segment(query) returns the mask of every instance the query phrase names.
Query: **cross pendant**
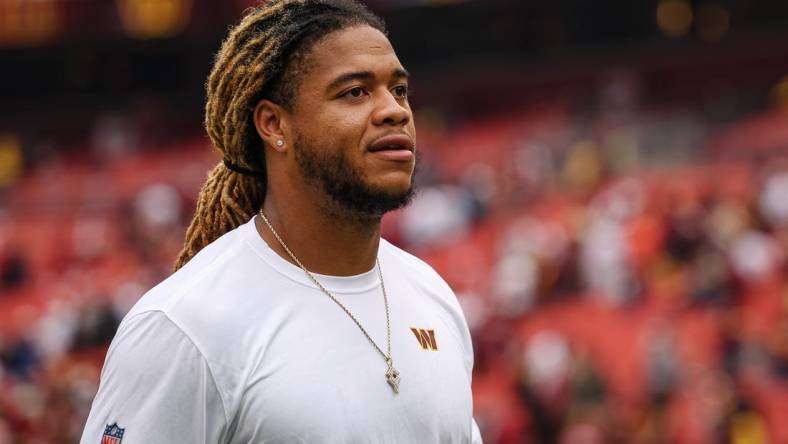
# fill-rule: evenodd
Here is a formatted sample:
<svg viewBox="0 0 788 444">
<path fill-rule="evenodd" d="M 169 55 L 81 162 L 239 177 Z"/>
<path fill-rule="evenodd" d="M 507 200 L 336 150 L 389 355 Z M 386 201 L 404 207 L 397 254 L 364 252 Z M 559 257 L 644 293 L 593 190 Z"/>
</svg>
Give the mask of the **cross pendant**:
<svg viewBox="0 0 788 444">
<path fill-rule="evenodd" d="M 400 379 L 399 372 L 395 369 L 390 361 L 388 363 L 388 370 L 385 375 L 388 383 L 392 388 L 395 394 L 399 394 L 399 387 Z"/>
</svg>

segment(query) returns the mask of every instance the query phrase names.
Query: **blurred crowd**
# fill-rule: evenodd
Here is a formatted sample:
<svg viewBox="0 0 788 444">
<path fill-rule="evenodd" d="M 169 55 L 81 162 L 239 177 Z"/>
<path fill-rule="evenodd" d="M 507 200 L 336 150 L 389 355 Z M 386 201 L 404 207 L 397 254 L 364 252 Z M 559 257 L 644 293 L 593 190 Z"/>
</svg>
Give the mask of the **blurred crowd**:
<svg viewBox="0 0 788 444">
<path fill-rule="evenodd" d="M 710 129 L 682 113 L 665 117 L 664 110 L 622 115 L 600 113 L 588 121 L 545 110 L 521 117 L 527 127 L 500 122 L 467 130 L 439 149 L 432 162 L 439 166 L 452 156 L 463 156 L 464 146 L 483 150 L 477 157 L 469 150 L 464 168 L 449 173 L 451 186 L 441 179 L 423 187 L 419 200 L 402 214 L 401 232 L 406 243 L 440 270 L 458 294 L 472 329 L 476 350 L 474 393 L 477 418 L 489 443 L 788 443 L 788 279 L 788 142 L 763 148 L 755 138 L 736 152 L 720 153 L 709 141 L 735 129 L 741 122 Z M 691 142 L 695 148 L 670 161 L 641 148 L 656 139 L 669 145 Z M 501 134 L 504 154 L 496 161 L 483 144 Z M 788 122 L 785 111 L 775 111 L 774 126 Z"/>
<path fill-rule="evenodd" d="M 463 305 L 473 334 L 476 360 L 474 378 L 475 415 L 487 443 L 550 443 L 573 444 L 620 443 L 788 443 L 788 272 L 788 141 L 767 155 L 719 156 L 704 143 L 716 130 L 680 110 L 626 110 L 626 96 L 615 90 L 595 113 L 571 113 L 566 105 L 552 105 L 449 125 L 427 110 L 419 114 L 420 167 L 418 173 L 419 192 L 412 206 L 384 218 L 384 236 L 427 260 L 448 280 Z M 52 155 L 31 165 L 3 188 L 0 215 L 0 443 L 77 443 L 95 391 L 106 348 L 126 310 L 147 290 L 169 274 L 206 171 L 218 160 L 201 138 L 163 147 L 139 148 L 140 141 L 123 121 L 103 120 L 87 148 L 74 157 Z"/>
<path fill-rule="evenodd" d="M 736 167 L 710 167 L 670 171 L 613 179 L 584 196 L 560 194 L 544 196 L 522 209 L 470 228 L 469 241 L 426 253 L 458 291 L 472 325 L 476 348 L 476 397 L 478 418 L 491 442 L 579 443 L 744 442 L 751 443 L 786 442 L 785 413 L 788 408 L 788 287 L 785 279 L 786 265 L 785 170 L 759 174 Z"/>
</svg>

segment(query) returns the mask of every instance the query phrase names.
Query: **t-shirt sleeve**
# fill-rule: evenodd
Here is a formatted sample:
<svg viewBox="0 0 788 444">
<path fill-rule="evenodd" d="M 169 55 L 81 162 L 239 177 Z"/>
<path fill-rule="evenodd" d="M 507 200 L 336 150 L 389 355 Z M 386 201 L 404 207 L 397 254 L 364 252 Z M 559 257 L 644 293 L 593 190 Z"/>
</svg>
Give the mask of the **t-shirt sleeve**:
<svg viewBox="0 0 788 444">
<path fill-rule="evenodd" d="M 452 317 L 462 349 L 465 368 L 470 383 L 472 377 L 474 362 L 474 354 L 471 334 L 462 308 L 454 292 L 446 282 L 433 270 L 434 275 L 436 280 L 446 296 L 446 299 L 450 308 L 449 312 Z M 480 430 L 474 418 L 471 418 L 471 444 L 482 444 L 483 442 Z"/>
<path fill-rule="evenodd" d="M 476 419 L 472 419 L 472 426 L 471 443 L 474 444 L 483 444 L 483 442 L 480 430 L 475 420 Z"/>
<path fill-rule="evenodd" d="M 208 363 L 203 355 L 187 335 L 162 312 L 154 311 L 134 315 L 122 324 L 111 345 L 102 371 L 100 384 L 82 435 L 81 444 L 97 444 L 103 442 L 105 431 L 112 437 L 122 433 L 122 444 L 149 444 L 178 442 L 201 443 L 217 443 L 226 440 L 227 420 L 221 396 Z"/>
</svg>

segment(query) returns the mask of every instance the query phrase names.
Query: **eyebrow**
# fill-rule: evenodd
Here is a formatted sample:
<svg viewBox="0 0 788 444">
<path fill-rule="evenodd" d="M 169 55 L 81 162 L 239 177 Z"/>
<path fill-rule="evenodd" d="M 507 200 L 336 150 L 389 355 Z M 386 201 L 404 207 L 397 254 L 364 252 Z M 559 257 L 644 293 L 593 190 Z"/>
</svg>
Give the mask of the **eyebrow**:
<svg viewBox="0 0 788 444">
<path fill-rule="evenodd" d="M 354 72 L 348 72 L 340 75 L 330 82 L 326 89 L 329 91 L 334 89 L 345 83 L 355 80 L 371 81 L 375 79 L 375 74 L 370 71 L 356 71 Z M 396 68 L 392 73 L 392 77 L 399 79 L 406 79 L 410 77 L 409 72 L 403 68 Z"/>
</svg>

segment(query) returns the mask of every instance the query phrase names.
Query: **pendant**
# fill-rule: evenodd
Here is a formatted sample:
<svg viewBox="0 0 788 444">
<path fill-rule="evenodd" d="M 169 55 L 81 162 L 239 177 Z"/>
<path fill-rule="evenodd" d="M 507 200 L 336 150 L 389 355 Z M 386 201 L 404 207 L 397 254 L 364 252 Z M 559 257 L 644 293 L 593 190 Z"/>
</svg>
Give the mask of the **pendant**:
<svg viewBox="0 0 788 444">
<path fill-rule="evenodd" d="M 392 388 L 395 394 L 399 393 L 400 374 L 393 366 L 393 364 L 389 358 L 387 361 L 388 366 L 388 370 L 385 375 L 388 383 Z"/>
</svg>

